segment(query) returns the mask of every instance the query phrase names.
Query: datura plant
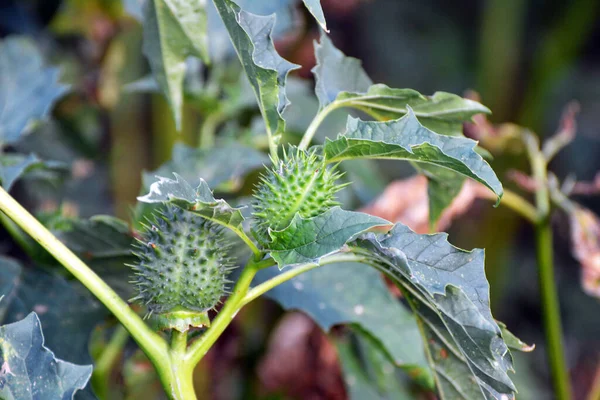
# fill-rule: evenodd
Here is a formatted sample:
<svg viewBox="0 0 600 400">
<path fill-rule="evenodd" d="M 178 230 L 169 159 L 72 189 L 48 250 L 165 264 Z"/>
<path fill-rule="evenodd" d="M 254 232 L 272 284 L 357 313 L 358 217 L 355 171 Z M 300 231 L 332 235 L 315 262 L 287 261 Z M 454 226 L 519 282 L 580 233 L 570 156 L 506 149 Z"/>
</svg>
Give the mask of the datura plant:
<svg viewBox="0 0 600 400">
<path fill-rule="evenodd" d="M 483 250 L 464 251 L 449 244 L 446 233 L 418 234 L 402 224 L 347 209 L 343 194 L 353 190 L 356 171 L 375 159 L 407 161 L 428 178 L 431 227 L 454 198 L 467 178 L 480 183 L 500 204 L 504 189 L 486 159 L 490 154 L 462 134 L 462 128 L 474 115 L 490 111 L 477 102 L 441 91 L 429 97 L 409 89 L 397 89 L 372 82 L 358 62 L 334 47 L 318 0 L 303 0 L 323 32 L 316 45 L 315 90 L 319 108 L 300 138 L 286 129 L 288 73 L 298 67 L 277 54 L 272 39 L 275 17 L 249 14 L 232 0 L 197 1 L 147 0 L 143 8 L 144 50 L 152 71 L 151 86 L 164 94 L 177 126 L 181 128 L 183 100 L 205 104 L 208 96 L 232 96 L 226 105 L 212 105 L 218 124 L 237 119 L 243 107 L 234 91 L 209 93 L 215 86 L 194 94 L 189 81 L 191 56 L 217 71 L 229 58 L 214 50 L 223 44 L 210 41 L 227 31 L 247 79 L 243 85 L 256 95 L 260 117 L 254 137 L 263 137 L 269 158 L 256 146 L 223 146 L 214 140 L 214 120 L 203 128 L 200 139 L 211 146 L 195 149 L 179 147 L 173 160 L 162 166 L 154 178 L 146 178 L 146 193 L 139 197 L 133 241 L 128 226 L 106 216 L 84 221 L 38 221 L 6 192 L 18 177 L 49 166 L 32 157 L 10 152 L 14 158 L 1 165 L 0 208 L 6 217 L 4 222 L 32 254 L 50 253 L 108 309 L 120 324 L 94 369 L 58 360 L 45 346 L 37 313 L 0 328 L 0 352 L 3 362 L 0 377 L 0 398 L 68 399 L 86 386 L 91 375 L 97 397 L 111 398 L 102 385 L 113 359 L 130 335 L 153 365 L 169 399 L 195 399 L 194 370 L 243 307 L 265 294 L 289 308 L 303 309 L 326 331 L 334 325 L 347 324 L 395 371 L 405 370 L 419 388 L 436 391 L 441 399 L 514 399 L 517 389 L 511 378 L 514 363 L 510 351 L 530 349 L 492 317 Z M 11 111 L 0 113 L 0 146 L 13 145 L 31 122 L 45 117 L 52 103 L 66 91 L 53 68 L 46 67 L 33 45 L 18 38 L 7 38 L 0 47 L 0 109 Z M 126 258 L 133 292 L 95 267 L 99 259 L 116 253 Z M 251 197 L 221 199 L 214 193 L 233 193 L 230 182 L 240 181 L 246 173 L 263 167 Z M 345 129 L 336 135 L 324 128 L 323 122 L 337 110 L 359 111 L 347 118 Z M 390 295 L 381 278 L 383 274 L 402 294 L 402 302 Z M 3 259 L 4 272 L 20 269 L 11 259 Z M 105 237 L 90 247 L 78 246 L 89 237 Z M 337 347 L 343 362 L 353 353 L 341 344 Z M 19 99 L 13 97 L 14 81 L 32 88 L 19 90 Z M 347 380 L 350 396 L 361 398 L 352 389 L 357 380 Z M 6 289 L 5 306 L 11 302 L 11 286 Z M 27 112 L 15 106 L 32 103 Z M 351 359 L 344 371 L 358 366 Z M 78 302 L 65 300 L 64 307 Z M 216 20 L 221 30 L 211 27 Z"/>
</svg>

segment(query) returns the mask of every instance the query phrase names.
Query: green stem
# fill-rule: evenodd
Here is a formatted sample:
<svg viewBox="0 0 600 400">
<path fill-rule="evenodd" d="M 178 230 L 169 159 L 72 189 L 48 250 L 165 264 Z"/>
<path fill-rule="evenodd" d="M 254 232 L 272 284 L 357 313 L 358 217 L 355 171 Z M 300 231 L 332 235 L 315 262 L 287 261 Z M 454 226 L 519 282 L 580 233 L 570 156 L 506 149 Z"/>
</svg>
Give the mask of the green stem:
<svg viewBox="0 0 600 400">
<path fill-rule="evenodd" d="M 568 372 L 564 355 L 560 311 L 554 272 L 553 247 L 553 236 L 550 218 L 550 194 L 548 186 L 547 167 L 547 162 L 539 148 L 539 143 L 532 134 L 526 136 L 525 142 L 528 149 L 533 176 L 538 186 L 536 193 L 536 204 L 540 218 L 535 225 L 536 249 L 538 264 L 540 289 L 542 298 L 543 316 L 547 345 L 547 355 L 551 371 L 555 393 L 557 400 L 569 400 L 571 396 L 571 391 Z"/>
<path fill-rule="evenodd" d="M 255 257 L 255 259 L 259 259 L 262 255 L 262 253 L 254 243 L 243 230 L 243 229 L 229 225 L 225 226 L 239 236 L 239 238 L 243 240 L 253 253 Z"/>
<path fill-rule="evenodd" d="M 533 224 L 536 224 L 538 220 L 538 210 L 528 201 L 516 193 L 506 189 L 504 189 L 504 193 L 500 203 L 501 206 L 504 206 L 510 209 Z M 486 199 L 493 201 L 497 200 L 496 195 L 490 191 L 486 191 L 484 195 Z"/>
<path fill-rule="evenodd" d="M 187 346 L 187 332 L 180 332 L 176 330 L 172 330 L 171 345 L 171 351 L 181 353 L 185 353 Z"/>
<path fill-rule="evenodd" d="M 230 296 L 227 300 L 224 306 L 212 322 L 210 327 L 199 339 L 192 343 L 188 350 L 187 363 L 191 365 L 196 365 L 204 356 L 224 331 L 231 322 L 239 310 L 242 300 L 246 295 L 253 279 L 257 272 L 266 265 L 251 260 L 244 268 Z M 273 262 L 271 258 L 265 261 Z"/>
<path fill-rule="evenodd" d="M 213 147 L 215 143 L 216 131 L 217 127 L 223 120 L 224 114 L 221 112 L 215 112 L 208 115 L 204 120 L 201 126 L 199 137 L 199 147 L 205 149 Z"/>
<path fill-rule="evenodd" d="M 2 211 L 61 263 L 66 269 L 98 298 L 121 323 L 129 332 L 159 371 L 163 368 L 164 359 L 168 353 L 168 348 L 166 343 L 159 335 L 152 331 L 138 315 L 94 272 L 26 210 L 4 190 L 0 187 L 0 210 Z"/>
<path fill-rule="evenodd" d="M 119 324 L 114 331 L 110 340 L 95 364 L 92 377 L 92 385 L 95 393 L 99 399 L 110 399 L 109 387 L 110 377 L 118 358 L 129 338 L 129 333 L 123 326 Z"/>
<path fill-rule="evenodd" d="M 330 104 L 318 112 L 314 118 L 311 122 L 304 135 L 298 147 L 302 150 L 306 150 L 310 144 L 319 127 L 329 113 L 339 107 L 335 102 Z"/>
<path fill-rule="evenodd" d="M 313 263 L 303 264 L 278 275 L 252 288 L 243 299 L 241 305 L 245 305 L 249 303 L 275 287 L 301 274 L 321 266 L 334 263 L 343 262 L 358 262 L 363 259 L 355 254 L 347 253 L 337 254 L 326 257 L 318 263 Z"/>
<path fill-rule="evenodd" d="M 171 330 L 171 345 L 169 355 L 170 362 L 166 363 L 170 366 L 169 370 L 160 374 L 161 381 L 166 392 L 173 400 L 197 400 L 193 383 L 193 372 L 195 364 L 186 363 L 187 349 L 187 332 L 180 332 L 176 330 Z"/>
<path fill-rule="evenodd" d="M 191 345 L 188 350 L 187 362 L 192 365 L 196 365 L 202 358 L 216 341 L 231 322 L 240 309 L 269 290 L 301 274 L 317 267 L 329 264 L 343 262 L 359 262 L 364 261 L 364 257 L 350 253 L 339 253 L 325 257 L 318 263 L 308 263 L 300 265 L 273 278 L 251 289 L 250 286 L 254 277 L 259 270 L 275 265 L 274 259 L 268 259 L 258 262 L 251 261 L 247 264 L 237 282 L 232 294 L 226 302 L 226 303 L 203 336 Z"/>
</svg>

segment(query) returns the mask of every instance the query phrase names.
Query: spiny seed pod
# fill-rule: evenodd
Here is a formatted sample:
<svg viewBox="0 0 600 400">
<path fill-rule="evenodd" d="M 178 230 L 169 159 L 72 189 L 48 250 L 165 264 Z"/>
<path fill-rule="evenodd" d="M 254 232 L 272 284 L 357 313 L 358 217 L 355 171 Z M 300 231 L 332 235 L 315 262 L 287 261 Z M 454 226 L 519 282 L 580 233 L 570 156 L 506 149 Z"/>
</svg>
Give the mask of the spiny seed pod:
<svg viewBox="0 0 600 400">
<path fill-rule="evenodd" d="M 263 175 L 254 193 L 254 216 L 257 222 L 255 230 L 255 235 L 260 242 L 265 243 L 269 241 L 268 228 L 275 230 L 282 230 L 288 226 L 297 212 L 304 218 L 310 218 L 321 214 L 330 208 L 339 204 L 334 195 L 346 185 L 335 183 L 343 175 L 336 171 L 334 167 L 327 167 L 322 157 L 313 152 L 308 152 L 290 146 L 282 159 L 278 161 Z"/>
<path fill-rule="evenodd" d="M 227 286 L 230 282 L 227 278 L 233 262 L 227 257 L 229 247 L 224 241 L 222 230 L 214 224 L 191 212 L 172 206 L 168 206 L 155 214 L 150 227 L 146 227 L 134 253 L 138 258 L 138 263 L 130 266 L 134 269 L 134 281 L 139 293 L 134 299 L 148 307 L 149 315 L 155 314 L 159 329 L 175 329 L 186 332 L 190 325 L 200 327 L 210 325 L 206 311 L 214 308 L 227 291 Z"/>
</svg>

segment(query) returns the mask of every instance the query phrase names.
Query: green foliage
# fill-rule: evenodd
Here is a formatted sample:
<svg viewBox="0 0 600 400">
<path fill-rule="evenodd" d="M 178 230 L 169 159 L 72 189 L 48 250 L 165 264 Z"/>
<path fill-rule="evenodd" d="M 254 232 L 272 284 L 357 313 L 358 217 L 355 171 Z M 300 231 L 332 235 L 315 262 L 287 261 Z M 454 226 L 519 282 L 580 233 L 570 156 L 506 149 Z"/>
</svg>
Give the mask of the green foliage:
<svg viewBox="0 0 600 400">
<path fill-rule="evenodd" d="M 174 206 L 168 206 L 159 211 L 144 232 L 141 241 L 136 247 L 137 264 L 131 265 L 135 273 L 134 283 L 138 291 L 135 300 L 148 307 L 149 313 L 164 314 L 178 312 L 194 312 L 201 314 L 215 307 L 227 290 L 227 277 L 232 265 L 227 253 L 229 248 L 221 230 L 217 225 L 199 216 Z"/>
<path fill-rule="evenodd" d="M 393 159 L 408 160 L 420 163 L 425 163 L 443 167 L 459 173 L 480 182 L 492 190 L 500 198 L 503 192 L 502 185 L 489 165 L 481 156 L 474 151 L 477 142 L 470 139 L 440 135 L 426 128 L 419 122 L 409 107 L 409 114 L 399 119 L 386 122 L 373 122 L 350 118 L 347 123 L 346 132 L 340 135 L 334 140 L 328 140 L 324 146 L 324 153 L 328 163 L 336 163 L 347 159 L 362 158 Z"/>
<path fill-rule="evenodd" d="M 402 289 L 417 317 L 424 335 L 426 349 L 442 398 L 489 398 L 514 397 L 515 388 L 507 372 L 512 369 L 512 358 L 506 344 L 503 340 L 501 329 L 492 317 L 489 305 L 489 287 L 485 278 L 483 266 L 484 254 L 481 250 L 466 252 L 449 245 L 446 234 L 428 235 L 418 235 L 405 226 L 398 224 L 388 233 L 380 236 L 368 235 L 358 240 L 356 245 L 372 254 L 372 264 L 388 274 Z"/>
<path fill-rule="evenodd" d="M 288 226 L 282 230 L 270 232 L 271 241 L 268 245 L 269 253 L 277 262 L 280 268 L 290 265 L 317 262 L 324 256 L 338 251 L 349 241 L 356 237 L 357 235 L 374 227 L 389 225 L 388 221 L 364 213 L 347 211 L 336 206 L 315 217 L 305 219 L 297 212 Z"/>
<path fill-rule="evenodd" d="M 265 295 L 275 300 L 286 310 L 299 309 L 309 315 L 324 331 L 330 331 L 335 325 L 350 324 L 356 326 L 376 338 L 382 344 L 383 352 L 389 355 L 393 363 L 407 369 L 415 367 L 423 370 L 424 376 L 429 373 L 418 326 L 414 315 L 391 295 L 379 272 L 363 264 L 347 262 L 314 269 L 277 286 Z M 275 268 L 271 268 L 260 272 L 254 281 L 256 285 L 283 273 Z"/>
<path fill-rule="evenodd" d="M 32 312 L 24 320 L 11 324 L 0 326 L 0 356 L 3 360 L 0 390 L 0 397 L 7 399 L 48 398 L 68 400 L 72 399 L 76 391 L 83 388 L 91 376 L 92 366 L 81 366 L 69 363 L 55 358 L 53 353 L 44 346 L 44 340 L 39 319 L 36 314 Z"/>
<path fill-rule="evenodd" d="M 58 83 L 60 72 L 57 68 L 46 67 L 39 51 L 31 40 L 23 37 L 10 37 L 0 42 L 0 111 L 0 146 L 16 142 L 25 131 L 30 123 L 46 118 L 53 103 L 66 92 L 67 86 Z"/>
<path fill-rule="evenodd" d="M 285 122 L 282 115 L 288 103 L 285 93 L 285 84 L 289 71 L 299 67 L 285 60 L 276 52 L 271 36 L 275 21 L 275 16 L 264 17 L 245 12 L 237 4 L 230 0 L 216 0 L 215 5 L 228 31 L 246 74 L 254 91 L 265 122 L 268 135 L 276 145 L 279 141 L 280 136 L 285 130 Z"/>
<path fill-rule="evenodd" d="M 178 129 L 181 129 L 183 98 L 183 82 L 186 71 L 186 57 L 191 56 L 199 56 L 206 62 L 209 60 L 206 35 L 207 25 L 204 1 L 166 0 L 147 0 L 144 12 L 144 52 L 149 61 L 155 78 L 168 101 Z"/>
<path fill-rule="evenodd" d="M 310 97 L 317 114 L 303 127 L 304 118 L 293 118 L 295 134 L 306 130 L 301 139 L 286 127 L 287 75 L 298 67 L 277 54 L 273 41 L 275 17 L 250 14 L 232 0 L 214 0 L 214 5 L 242 65 L 233 67 L 227 57 L 211 57 L 220 37 L 204 1 L 148 0 L 141 15 L 138 2 L 126 2 L 128 11 L 143 18 L 144 47 L 153 75 L 129 86 L 130 91 L 161 88 L 179 130 L 182 126 L 184 105 L 200 113 L 199 146 L 175 144 L 171 159 L 143 177 L 141 203 L 151 204 L 156 212 L 146 227 L 141 217 L 147 210 L 138 207 L 132 226 L 143 226 L 142 232 L 134 232 L 127 222 L 105 215 L 82 219 L 50 215 L 43 219 L 54 235 L 33 223 L 29 214 L 11 204 L 9 195 L 0 190 L 0 206 L 19 226 L 4 224 L 34 263 L 45 264 L 47 273 L 25 271 L 14 261 L 0 258 L 0 294 L 7 297 L 0 305 L 0 316 L 5 323 L 21 311 L 38 308 L 45 327 L 59 337 L 61 328 L 75 333 L 53 342 L 62 353 L 67 338 L 86 359 L 89 332 L 105 314 L 87 309 L 74 284 L 52 271 L 58 261 L 102 301 L 147 355 L 169 397 L 176 399 L 194 399 L 192 371 L 244 305 L 265 293 L 287 309 L 299 309 L 311 316 L 322 329 L 330 332 L 335 325 L 350 325 L 341 335 L 330 333 L 338 348 L 348 392 L 355 398 L 410 398 L 412 390 L 431 391 L 434 382 L 441 399 L 514 399 L 516 389 L 507 371 L 513 371 L 510 349 L 531 350 L 491 316 L 483 250 L 463 251 L 448 244 L 446 234 L 420 235 L 401 224 L 345 208 L 356 206 L 341 189 L 356 178 L 363 193 L 382 187 L 373 159 L 408 161 L 429 180 L 428 194 L 430 222 L 433 226 L 469 178 L 484 185 L 500 200 L 504 189 L 475 141 L 462 136 L 462 124 L 490 110 L 478 103 L 441 91 L 427 97 L 412 89 L 397 89 L 372 82 L 358 60 L 343 55 L 324 32 L 315 47 L 315 91 L 301 96 Z M 65 88 L 57 82 L 57 70 L 45 67 L 30 42 L 8 38 L 0 50 L 0 92 L 0 119 L 0 145 L 15 143 L 32 121 L 43 119 Z M 2 390 L 22 390 L 26 366 L 13 364 L 26 337 L 47 382 L 48 397 L 69 398 L 89 380 L 90 369 L 57 362 L 46 367 L 55 357 L 44 348 L 38 318 L 33 314 L 22 323 L 2 327 L 2 360 L 11 367 Z M 8 189 L 21 174 L 45 165 L 34 156 L 0 155 L 2 185 Z M 99 375 L 93 384 L 104 382 L 127 340 L 109 341 L 97 359 Z M 345 132 L 325 132 L 323 122 L 336 109 L 358 110 L 362 119 L 348 115 Z M 136 307 L 125 303 L 113 290 L 128 296 L 126 263 L 133 267 Z M 323 31 L 328 29 L 319 0 L 303 0 Z M 237 261 L 247 261 L 230 292 L 229 272 Z M 392 295 L 382 279 L 382 271 L 402 293 L 403 301 Z M 149 328 L 138 316 L 145 311 L 156 317 L 156 326 Z M 55 257 L 40 256 L 41 248 L 23 236 L 22 228 Z M 41 283 L 51 286 L 46 300 L 32 294 L 43 292 Z M 60 322 L 63 312 L 71 313 L 70 326 Z M 13 80 L 31 89 L 14 91 Z M 252 91 L 258 104 L 247 102 Z M 323 135 L 311 146 L 320 127 Z M 52 318 L 46 326 L 44 313 Z M 25 64 L 24 53 L 33 61 Z M 28 101 L 32 107 L 17 107 Z"/>
<path fill-rule="evenodd" d="M 0 184 L 8 190 L 21 176 L 37 169 L 54 169 L 63 167 L 60 163 L 46 162 L 41 160 L 34 154 L 25 155 L 16 153 L 6 153 L 4 147 L 18 143 L 34 124 L 47 118 L 52 105 L 67 92 L 68 87 L 58 82 L 60 72 L 58 68 L 47 67 L 40 52 L 32 40 L 24 37 L 14 36 L 0 41 Z"/>
<path fill-rule="evenodd" d="M 347 107 L 362 111 L 380 121 L 394 120 L 407 114 L 411 110 L 423 126 L 438 134 L 452 136 L 462 136 L 462 124 L 470 121 L 475 114 L 491 112 L 486 107 L 477 102 L 444 92 L 437 92 L 430 96 L 424 96 L 413 89 L 395 89 L 383 84 L 373 84 L 363 69 L 359 60 L 346 56 L 336 48 L 327 36 L 322 35 L 320 43 L 315 43 L 315 51 L 317 64 L 313 70 L 316 82 L 315 91 L 325 115 L 335 109 Z M 458 194 L 464 180 L 460 175 L 432 164 L 420 164 L 416 168 L 428 178 L 429 210 L 430 225 L 434 226 L 442 213 Z"/>
</svg>

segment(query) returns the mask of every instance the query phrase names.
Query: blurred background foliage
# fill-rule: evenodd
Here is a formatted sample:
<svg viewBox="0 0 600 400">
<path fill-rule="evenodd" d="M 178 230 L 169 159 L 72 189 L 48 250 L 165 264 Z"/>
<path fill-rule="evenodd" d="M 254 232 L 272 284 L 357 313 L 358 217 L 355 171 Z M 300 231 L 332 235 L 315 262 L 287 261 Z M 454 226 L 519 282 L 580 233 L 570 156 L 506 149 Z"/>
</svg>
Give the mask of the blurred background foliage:
<svg viewBox="0 0 600 400">
<path fill-rule="evenodd" d="M 177 133 L 168 105 L 149 77 L 149 68 L 141 50 L 140 0 L 3 0 L 0 4 L 0 37 L 19 34 L 31 36 L 51 63 L 62 68 L 62 81 L 71 85 L 71 90 L 54 108 L 52 121 L 39 127 L 14 147 L 23 152 L 33 151 L 42 158 L 71 164 L 71 177 L 63 186 L 46 177 L 32 176 L 16 184 L 12 191 L 30 208 L 50 218 L 110 214 L 127 220 L 144 210 L 132 208 L 143 184 L 144 171 L 154 171 L 177 154 L 180 160 L 207 136 L 206 130 L 219 130 L 219 141 L 235 136 L 259 149 L 266 144 L 255 119 L 254 100 L 238 77 L 237 59 L 208 74 L 198 62 L 187 80 L 182 133 Z M 580 103 L 576 140 L 552 162 L 551 169 L 562 179 L 571 176 L 591 182 L 600 168 L 600 2 L 596 0 L 464 0 L 458 3 L 439 0 L 321 0 L 333 41 L 347 54 L 359 58 L 374 81 L 401 88 L 407 87 L 429 94 L 439 90 L 462 94 L 473 89 L 493 112 L 489 119 L 494 123 L 513 122 L 546 137 L 556 132 L 564 105 L 574 99 Z M 357 351 L 369 358 L 370 340 L 349 335 L 336 342 L 337 351 L 313 322 L 299 313 L 286 314 L 267 299 L 247 307 L 196 371 L 198 387 L 214 399 L 259 398 L 343 399 L 347 395 L 342 376 L 365 380 L 383 376 L 380 370 L 358 374 Z M 516 382 L 522 399 L 550 399 L 531 226 L 507 209 L 491 207 L 489 202 L 478 202 L 450 228 L 450 241 L 463 248 L 485 247 L 494 315 L 527 343 L 537 343 L 537 351 L 518 356 Z M 600 381 L 600 317 L 598 299 L 585 295 L 580 286 L 580 266 L 571 254 L 568 219 L 556 217 L 555 251 L 567 356 L 576 399 L 585 399 L 594 380 Z M 304 67 L 293 74 L 288 90 L 292 104 L 287 117 L 291 140 L 307 126 L 317 106 L 312 96 L 313 41 L 319 37 L 318 27 L 293 0 L 242 1 L 249 11 L 262 14 L 277 11 L 278 49 L 285 58 Z M 361 168 L 348 172 L 359 188 L 344 202 L 358 208 L 376 197 L 391 180 L 412 175 L 412 167 L 383 162 L 378 165 L 383 174 Z M 130 353 L 116 379 L 128 388 L 126 398 L 158 398 L 152 370 L 129 342 Z M 511 169 L 527 167 L 523 154 L 507 152 L 495 156 L 492 166 L 508 187 L 515 186 L 506 176 Z M 251 193 L 254 174 L 244 183 L 234 176 L 215 178 L 223 192 Z M 228 60 L 228 38 L 215 29 L 210 39 L 213 59 Z M 332 116 L 320 132 L 333 135 L 342 129 L 344 120 Z M 402 398 L 406 386 L 383 381 L 390 398 Z M 589 196 L 576 199 L 598 214 L 600 209 L 598 197 Z M 217 156 L 196 168 L 201 171 L 232 159 Z M 3 253 L 19 256 L 19 248 L 2 241 Z M 101 347 L 107 336 L 97 331 L 91 346 Z M 367 387 L 364 392 L 351 393 L 357 398 L 373 398 Z M 249 164 L 265 162 L 258 156 Z M 336 357 L 345 359 L 343 370 Z"/>
</svg>

